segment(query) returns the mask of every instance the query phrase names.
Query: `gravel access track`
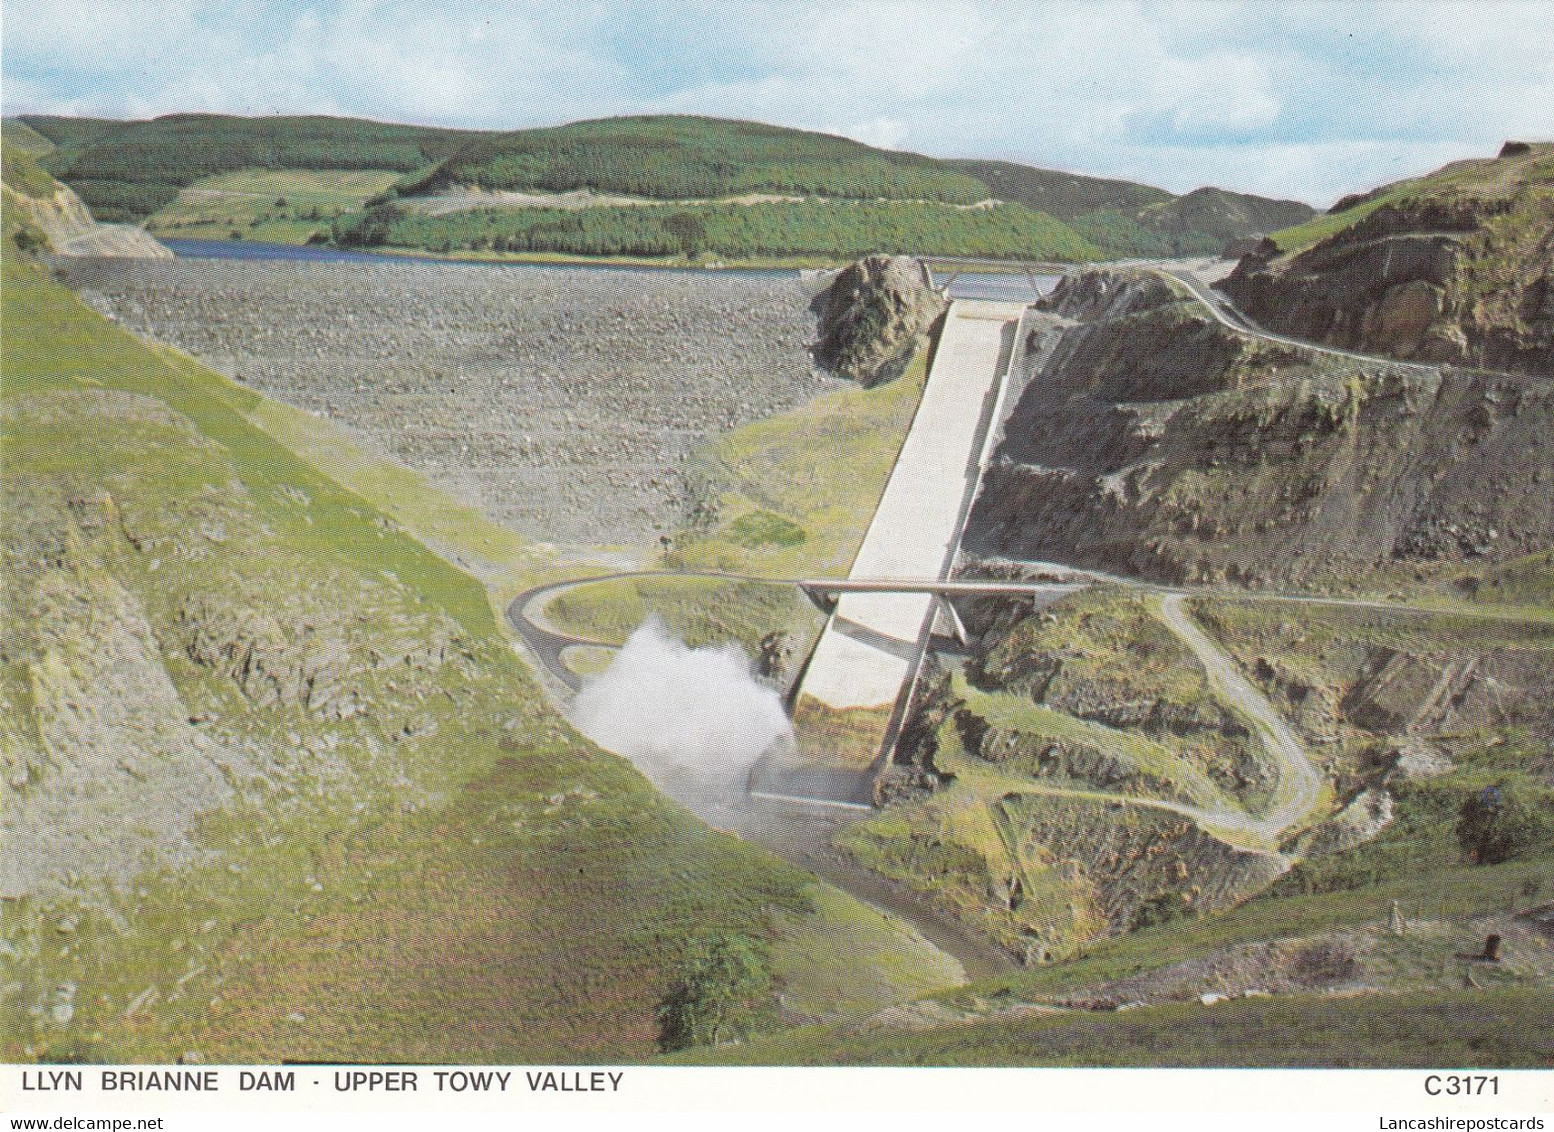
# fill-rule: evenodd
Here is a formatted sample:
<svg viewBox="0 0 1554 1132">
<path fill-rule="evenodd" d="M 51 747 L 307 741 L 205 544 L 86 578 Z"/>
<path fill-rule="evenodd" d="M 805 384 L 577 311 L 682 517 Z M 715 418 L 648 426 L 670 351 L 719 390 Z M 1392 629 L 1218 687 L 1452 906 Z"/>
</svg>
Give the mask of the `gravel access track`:
<svg viewBox="0 0 1554 1132">
<path fill-rule="evenodd" d="M 685 504 L 684 470 L 688 456 L 708 435 L 787 410 L 840 383 L 815 369 L 807 347 L 816 330 L 797 276 L 411 263 L 358 264 L 183 259 L 158 263 L 83 259 L 65 267 L 86 298 L 127 328 L 177 347 L 258 391 L 350 426 L 398 459 L 531 538 L 560 543 L 640 544 L 679 524 Z"/>
</svg>

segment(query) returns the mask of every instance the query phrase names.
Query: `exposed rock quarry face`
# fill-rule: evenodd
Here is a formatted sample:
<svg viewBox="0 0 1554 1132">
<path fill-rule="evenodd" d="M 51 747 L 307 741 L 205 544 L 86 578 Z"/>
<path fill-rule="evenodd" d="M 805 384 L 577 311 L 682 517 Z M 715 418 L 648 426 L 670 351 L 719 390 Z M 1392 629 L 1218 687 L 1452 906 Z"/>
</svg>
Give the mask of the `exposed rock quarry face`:
<svg viewBox="0 0 1554 1132">
<path fill-rule="evenodd" d="M 910 257 L 876 255 L 861 260 L 840 272 L 830 286 L 817 297 L 812 307 L 819 319 L 819 339 L 814 349 L 815 359 L 825 368 L 869 386 L 893 379 L 900 374 L 910 360 L 918 339 L 946 309 L 948 303 L 930 287 L 920 264 Z"/>
<path fill-rule="evenodd" d="M 1554 201 L 1549 169 L 1554 163 L 1554 145 L 1516 148 L 1495 161 L 1464 163 L 1423 180 L 1417 191 L 1385 204 L 1334 235 L 1297 254 L 1281 256 L 1270 243 L 1243 259 L 1224 287 L 1247 314 L 1271 329 L 1349 349 L 1410 359 L 1543 374 L 1554 373 Z M 1339 202 L 1348 209 L 1369 203 L 1374 195 Z"/>
<path fill-rule="evenodd" d="M 142 258 L 171 258 L 174 254 L 141 229 L 131 225 L 107 225 L 97 223 L 82 200 L 68 186 L 58 185 L 51 197 L 30 197 L 5 188 L 6 207 L 19 209 L 45 234 L 52 251 L 60 254 Z"/>
<path fill-rule="evenodd" d="M 56 885 L 71 868 L 122 884 L 149 855 L 164 860 L 188 860 L 195 851 L 184 838 L 197 816 L 231 795 L 230 778 L 248 768 L 245 757 L 206 737 L 189 723 L 189 713 L 162 664 L 155 636 L 139 601 L 107 574 L 54 568 L 44 572 L 27 615 L 36 627 L 39 654 L 28 667 L 36 745 L 7 754 L 7 812 L 0 824 L 7 844 L 0 893 L 10 898 Z"/>
<path fill-rule="evenodd" d="M 1501 561 L 1541 550 L 1554 541 L 1554 387 L 1541 383 L 1448 371 L 1433 373 L 1352 362 L 1251 338 L 1210 321 L 1195 303 L 1178 300 L 1145 307 L 1112 272 L 1107 297 L 1099 296 L 1102 279 L 1073 282 L 1048 305 L 1092 320 L 1073 327 L 1054 323 L 1045 333 L 1058 336 L 1047 365 L 1026 387 L 1012 412 L 972 516 L 965 545 L 976 554 L 1053 561 L 1168 581 L 1269 585 L 1354 579 L 1391 562 Z"/>
<path fill-rule="evenodd" d="M 53 249 L 62 250 L 70 240 L 90 232 L 95 223 L 86 206 L 74 192 L 61 184 L 51 197 L 28 197 L 19 193 L 7 192 L 8 203 L 19 208 L 33 221 L 49 240 Z"/>
</svg>

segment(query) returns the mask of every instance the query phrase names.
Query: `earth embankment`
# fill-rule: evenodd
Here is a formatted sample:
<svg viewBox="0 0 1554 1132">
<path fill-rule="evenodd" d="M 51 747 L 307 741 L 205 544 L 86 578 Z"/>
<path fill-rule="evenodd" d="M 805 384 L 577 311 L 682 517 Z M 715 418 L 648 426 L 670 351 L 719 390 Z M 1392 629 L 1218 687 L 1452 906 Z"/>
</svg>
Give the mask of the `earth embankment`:
<svg viewBox="0 0 1554 1132">
<path fill-rule="evenodd" d="M 359 430 L 398 458 L 526 535 L 559 542 L 639 543 L 677 525 L 687 495 L 681 475 L 690 452 L 709 434 L 785 411 L 837 383 L 814 369 L 807 348 L 815 326 L 795 276 L 483 267 L 418 263 L 342 264 L 182 260 L 152 265 L 83 260 L 67 267 L 71 281 L 126 327 L 178 347 L 260 391 Z"/>
</svg>

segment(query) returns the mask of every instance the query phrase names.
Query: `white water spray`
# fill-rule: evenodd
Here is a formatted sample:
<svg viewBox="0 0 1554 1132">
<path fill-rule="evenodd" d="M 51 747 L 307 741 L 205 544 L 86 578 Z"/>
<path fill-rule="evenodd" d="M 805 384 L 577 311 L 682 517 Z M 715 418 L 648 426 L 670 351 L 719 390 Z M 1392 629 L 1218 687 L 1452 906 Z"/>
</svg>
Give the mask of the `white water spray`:
<svg viewBox="0 0 1554 1132">
<path fill-rule="evenodd" d="M 574 702 L 573 721 L 593 742 L 628 758 L 663 789 L 699 811 L 711 805 L 726 804 L 743 797 L 746 774 L 759 757 L 773 749 L 792 744 L 792 729 L 777 692 L 755 680 L 749 658 L 737 644 L 692 648 L 668 632 L 655 617 L 636 629 L 605 671 L 587 681 Z"/>
</svg>

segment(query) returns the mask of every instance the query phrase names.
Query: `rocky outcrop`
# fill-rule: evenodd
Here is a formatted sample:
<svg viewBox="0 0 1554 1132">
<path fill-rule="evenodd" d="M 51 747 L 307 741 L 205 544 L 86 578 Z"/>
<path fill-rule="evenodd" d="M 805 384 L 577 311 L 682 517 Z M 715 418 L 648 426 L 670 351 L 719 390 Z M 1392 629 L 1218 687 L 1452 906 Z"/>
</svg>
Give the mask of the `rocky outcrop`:
<svg viewBox="0 0 1554 1132">
<path fill-rule="evenodd" d="M 120 224 L 108 225 L 98 224 L 92 217 L 86 206 L 70 188 L 59 184 L 51 196 L 35 197 L 4 188 L 5 208 L 16 210 L 44 234 L 51 251 L 65 255 L 171 259 L 174 254 L 139 227 Z"/>
<path fill-rule="evenodd" d="M 92 230 L 68 240 L 61 250 L 62 254 L 73 256 L 92 257 L 173 259 L 173 253 L 140 227 L 128 224 L 94 224 Z"/>
<path fill-rule="evenodd" d="M 1318 857 L 1347 851 L 1373 839 L 1394 819 L 1394 803 L 1392 795 L 1384 789 L 1373 788 L 1362 791 L 1342 809 L 1300 839 L 1299 852 L 1302 857 Z"/>
<path fill-rule="evenodd" d="M 51 568 L 42 575 L 27 613 L 36 641 L 36 658 L 26 664 L 26 693 L 5 745 L 6 803 L 0 826 L 6 846 L 0 878 L 0 896 L 61 892 L 79 874 L 122 886 L 150 860 L 163 865 L 186 863 L 200 856 L 191 836 L 198 816 L 232 796 L 235 782 L 252 772 L 246 757 L 201 734 L 164 666 L 153 631 L 140 602 L 111 576 L 92 569 Z"/>
<path fill-rule="evenodd" d="M 875 255 L 859 261 L 840 272 L 828 288 L 819 294 L 811 306 L 819 321 L 819 337 L 814 349 L 814 358 L 823 367 L 868 386 L 891 380 L 905 369 L 921 337 L 948 306 L 945 299 L 932 289 L 921 263 L 908 257 Z"/>
<path fill-rule="evenodd" d="M 1283 254 L 1270 242 L 1242 260 L 1224 288 L 1248 315 L 1271 329 L 1349 349 L 1410 359 L 1554 375 L 1554 184 L 1554 145 L 1509 146 L 1497 160 L 1459 163 L 1404 188 L 1339 202 L 1356 220 L 1310 248 Z"/>
<path fill-rule="evenodd" d="M 1121 744 L 1106 746 L 1038 735 L 1006 727 L 990 727 L 978 717 L 964 712 L 965 730 L 974 730 L 980 738 L 976 745 L 965 744 L 978 757 L 999 767 L 1039 780 L 1081 783 L 1083 789 L 1097 789 L 1108 793 L 1159 798 L 1191 804 L 1199 799 L 1167 775 L 1145 767 L 1124 755 Z"/>
<path fill-rule="evenodd" d="M 48 239 L 51 250 L 62 251 L 73 240 L 91 233 L 96 224 L 85 205 L 75 193 L 66 186 L 58 185 L 51 196 L 36 197 L 13 191 L 7 185 L 5 194 L 7 207 L 16 209 L 28 218 Z"/>
<path fill-rule="evenodd" d="M 1494 653 L 1440 658 L 1416 656 L 1388 648 L 1378 648 L 1368 657 L 1359 680 L 1350 688 L 1341 705 L 1346 716 L 1355 725 L 1375 732 L 1391 734 L 1427 734 L 1456 729 L 1503 726 L 1516 716 L 1523 690 L 1506 678 L 1499 656 Z"/>
<path fill-rule="evenodd" d="M 1038 309 L 1066 318 L 1089 321 L 1136 313 L 1176 301 L 1179 297 L 1163 279 L 1155 275 L 1093 268 L 1063 275 L 1049 293 L 1036 303 Z"/>
<path fill-rule="evenodd" d="M 1262 890 L 1285 871 L 1288 862 L 1277 855 L 1238 849 L 1204 832 L 1191 821 L 1150 808 L 1024 794 L 1001 801 L 1020 860 L 1055 871 L 1074 900 L 1088 905 L 1104 926 L 1102 934 L 1116 934 L 1154 921 L 1229 907 Z"/>
<path fill-rule="evenodd" d="M 1026 387 L 1010 416 L 972 515 L 964 546 L 977 554 L 1063 563 L 1153 579 L 1260 586 L 1356 579 L 1386 564 L 1508 560 L 1543 550 L 1554 538 L 1554 473 L 1554 387 L 1514 378 L 1356 363 L 1257 339 L 1214 322 L 1191 303 L 1181 301 L 1110 317 L 1098 303 L 1099 317 L 1066 330 L 1042 373 Z"/>
</svg>

